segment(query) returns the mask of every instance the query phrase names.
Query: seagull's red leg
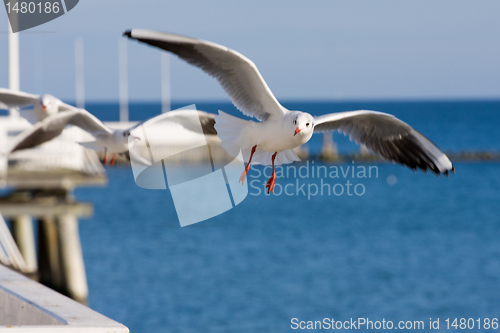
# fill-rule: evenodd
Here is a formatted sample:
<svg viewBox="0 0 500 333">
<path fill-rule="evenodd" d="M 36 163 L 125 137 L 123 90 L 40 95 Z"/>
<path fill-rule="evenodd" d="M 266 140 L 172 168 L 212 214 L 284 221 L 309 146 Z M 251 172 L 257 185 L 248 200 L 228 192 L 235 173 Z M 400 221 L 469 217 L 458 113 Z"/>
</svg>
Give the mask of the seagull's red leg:
<svg viewBox="0 0 500 333">
<path fill-rule="evenodd" d="M 275 152 L 272 156 L 272 175 L 268 181 L 266 185 L 266 188 L 268 188 L 268 195 L 271 191 L 272 192 L 274 193 L 275 183 L 275 179 L 276 179 L 274 162 L 277 154 L 277 152 Z"/>
<path fill-rule="evenodd" d="M 116 158 L 116 153 L 114 153 L 111 160 L 109 165 L 112 166 L 114 165 Z"/>
<path fill-rule="evenodd" d="M 104 151 L 104 157 L 102 161 L 103 165 L 106 165 L 107 161 L 107 148 L 105 148 Z"/>
<path fill-rule="evenodd" d="M 256 145 L 252 147 L 251 154 L 249 160 L 245 169 L 242 173 L 239 179 L 239 182 L 242 182 L 242 186 L 243 185 L 246 178 L 246 176 L 249 170 L 251 162 L 253 155 L 254 154 L 257 147 L 257 145 Z"/>
</svg>

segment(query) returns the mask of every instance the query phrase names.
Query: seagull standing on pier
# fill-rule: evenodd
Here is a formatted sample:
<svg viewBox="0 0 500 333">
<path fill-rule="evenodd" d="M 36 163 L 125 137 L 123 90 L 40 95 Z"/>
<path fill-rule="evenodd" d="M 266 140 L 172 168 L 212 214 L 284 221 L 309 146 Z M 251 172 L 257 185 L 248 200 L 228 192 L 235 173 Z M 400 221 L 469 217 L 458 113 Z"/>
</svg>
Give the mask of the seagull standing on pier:
<svg viewBox="0 0 500 333">
<path fill-rule="evenodd" d="M 241 54 L 218 44 L 173 34 L 147 30 L 136 29 L 124 32 L 126 36 L 176 54 L 179 58 L 201 69 L 218 80 L 234 105 L 245 115 L 255 117 L 259 122 L 249 121 L 234 117 L 221 111 L 215 119 L 215 127 L 223 145 L 236 144 L 241 150 L 247 165 L 239 180 L 244 182 L 251 163 L 268 165 L 272 164 L 273 173 L 266 185 L 268 192 L 274 192 L 275 180 L 275 165 L 285 164 L 300 160 L 291 149 L 308 142 L 315 132 L 332 131 L 336 130 L 342 132 L 357 143 L 361 143 L 388 160 L 405 165 L 414 170 L 419 168 L 425 172 L 429 169 L 438 175 L 443 174 L 448 175 L 454 168 L 448 157 L 429 140 L 410 126 L 392 115 L 380 112 L 364 110 L 329 114 L 316 117 L 302 111 L 289 111 L 279 103 L 269 88 L 253 62 Z"/>
</svg>

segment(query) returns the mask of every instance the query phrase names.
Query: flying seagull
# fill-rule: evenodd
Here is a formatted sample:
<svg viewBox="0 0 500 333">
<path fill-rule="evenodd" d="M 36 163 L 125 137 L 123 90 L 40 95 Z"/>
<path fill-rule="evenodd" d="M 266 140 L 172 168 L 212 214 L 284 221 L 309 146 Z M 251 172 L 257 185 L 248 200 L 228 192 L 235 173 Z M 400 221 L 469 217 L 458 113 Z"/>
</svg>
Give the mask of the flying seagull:
<svg viewBox="0 0 500 333">
<path fill-rule="evenodd" d="M 104 158 L 103 163 L 106 164 L 107 160 L 107 153 L 113 153 L 110 165 L 114 164 L 116 158 L 116 154 L 126 153 L 128 157 L 130 132 L 142 123 L 138 124 L 127 129 L 112 129 L 103 124 L 100 120 L 87 111 L 82 109 L 76 109 L 71 111 L 63 112 L 50 116 L 39 122 L 29 129 L 23 132 L 16 137 L 14 142 L 7 151 L 6 155 L 18 150 L 32 148 L 50 140 L 60 135 L 66 126 L 71 125 L 76 126 L 91 134 L 97 140 L 88 142 L 78 142 L 83 146 L 98 151 L 104 151 Z M 178 124 L 191 131 L 196 132 L 201 122 L 203 134 L 211 135 L 216 135 L 214 124 L 214 114 L 207 113 L 202 111 L 184 110 L 179 110 L 166 113 L 147 120 L 147 124 L 151 124 L 157 121 L 165 121 Z M 141 138 L 134 136 L 132 140 L 140 140 Z M 137 161 L 144 164 L 151 164 L 146 161 Z"/>
<path fill-rule="evenodd" d="M 215 127 L 222 142 L 235 144 L 240 147 L 247 165 L 239 180 L 244 182 L 251 163 L 268 165 L 272 163 L 273 173 L 266 185 L 268 192 L 274 192 L 275 176 L 274 166 L 300 160 L 291 149 L 308 142 L 314 132 L 338 131 L 343 133 L 358 144 L 362 143 L 385 159 L 405 165 L 414 170 L 420 169 L 425 172 L 429 169 L 437 175 L 443 174 L 448 175 L 454 168 L 448 157 L 427 138 L 407 124 L 392 115 L 380 112 L 365 110 L 335 113 L 315 117 L 305 112 L 288 110 L 279 103 L 269 88 L 253 62 L 241 54 L 218 44 L 174 34 L 147 30 L 134 29 L 123 33 L 129 37 L 175 54 L 181 59 L 201 69 L 219 82 L 233 103 L 243 114 L 256 118 L 259 122 L 249 121 L 234 117 L 221 111 L 215 118 Z"/>
<path fill-rule="evenodd" d="M 9 89 L 0 88 L 0 108 L 5 108 L 5 109 L 26 107 L 33 105 L 33 109 L 24 110 L 20 110 L 20 114 L 30 122 L 33 124 L 46 118 L 49 116 L 57 114 L 60 111 L 67 111 L 76 110 L 77 108 L 63 102 L 59 99 L 49 94 L 37 95 Z"/>
</svg>

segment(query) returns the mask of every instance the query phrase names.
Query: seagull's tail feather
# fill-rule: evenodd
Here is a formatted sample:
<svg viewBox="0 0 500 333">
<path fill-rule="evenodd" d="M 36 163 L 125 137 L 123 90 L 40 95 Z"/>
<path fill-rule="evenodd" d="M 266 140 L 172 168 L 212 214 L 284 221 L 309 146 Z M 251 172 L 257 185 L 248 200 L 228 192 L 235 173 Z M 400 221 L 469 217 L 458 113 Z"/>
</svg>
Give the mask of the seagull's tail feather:
<svg viewBox="0 0 500 333">
<path fill-rule="evenodd" d="M 77 143 L 86 148 L 87 148 L 91 149 L 95 151 L 102 151 L 103 149 L 103 147 L 97 144 L 97 141 L 91 141 L 87 142 L 79 142 Z"/>
<path fill-rule="evenodd" d="M 251 149 L 254 144 L 250 134 L 250 127 L 252 126 L 252 122 L 232 116 L 224 112 L 219 110 L 219 114 L 215 116 L 215 129 L 223 147 L 233 156 L 238 156 L 240 148 L 241 149 L 244 159 L 247 163 Z"/>
<path fill-rule="evenodd" d="M 284 150 L 286 151 L 279 152 L 276 156 L 275 161 L 275 165 L 289 164 L 295 161 L 300 161 L 300 158 L 291 150 Z M 275 153 L 257 149 L 252 159 L 252 164 L 271 165 L 272 163 L 272 155 Z M 245 156 L 245 152 L 243 152 L 243 156 Z"/>
</svg>

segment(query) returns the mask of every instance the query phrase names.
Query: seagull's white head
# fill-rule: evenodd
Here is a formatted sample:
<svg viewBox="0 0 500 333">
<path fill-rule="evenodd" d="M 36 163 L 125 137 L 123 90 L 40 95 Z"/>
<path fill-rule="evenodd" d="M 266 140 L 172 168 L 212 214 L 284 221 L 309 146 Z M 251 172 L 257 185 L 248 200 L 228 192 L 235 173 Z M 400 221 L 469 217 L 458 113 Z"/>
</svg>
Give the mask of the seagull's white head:
<svg viewBox="0 0 500 333">
<path fill-rule="evenodd" d="M 292 111 L 289 115 L 289 119 L 287 119 L 288 124 L 287 125 L 290 129 L 291 135 L 302 144 L 308 141 L 312 137 L 313 133 L 314 124 L 314 120 L 313 116 L 307 113 L 299 111 Z"/>
<path fill-rule="evenodd" d="M 44 118 L 58 113 L 59 104 L 59 100 L 53 96 L 51 95 L 45 94 L 40 97 L 40 99 L 41 109 L 43 117 Z"/>
<path fill-rule="evenodd" d="M 113 132 L 113 136 L 114 144 L 118 147 L 114 149 L 120 149 L 124 151 L 128 150 L 129 142 L 129 136 L 132 140 L 133 144 L 135 144 L 138 140 L 142 140 L 138 137 L 134 136 L 130 134 L 130 130 L 117 130 Z"/>
</svg>

